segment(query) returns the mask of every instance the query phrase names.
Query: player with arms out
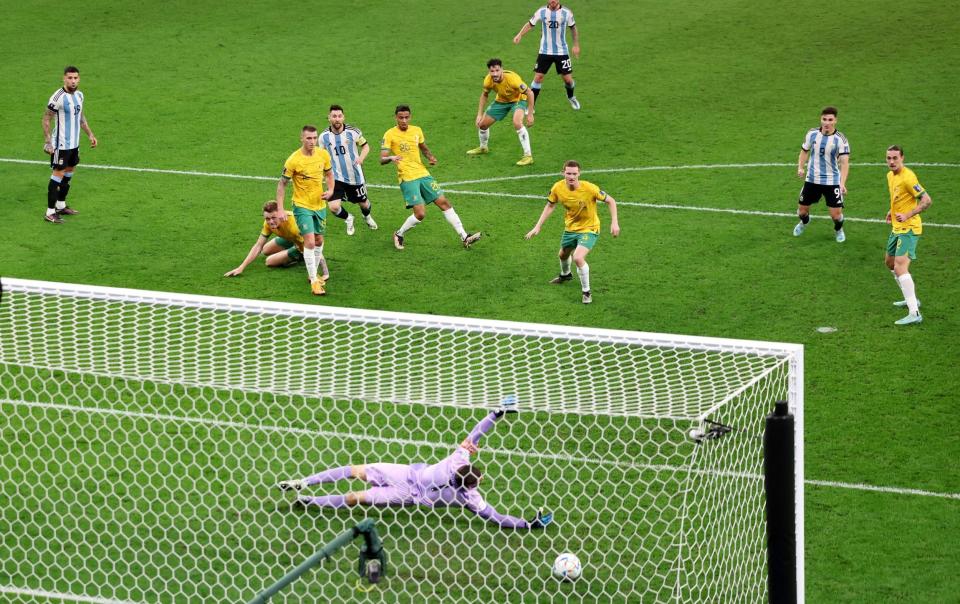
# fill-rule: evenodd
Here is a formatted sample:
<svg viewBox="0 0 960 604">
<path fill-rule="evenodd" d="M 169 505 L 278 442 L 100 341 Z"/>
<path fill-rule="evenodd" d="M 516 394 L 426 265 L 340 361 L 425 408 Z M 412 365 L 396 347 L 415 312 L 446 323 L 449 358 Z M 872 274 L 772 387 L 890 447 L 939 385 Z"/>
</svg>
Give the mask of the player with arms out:
<svg viewBox="0 0 960 604">
<path fill-rule="evenodd" d="M 553 212 L 558 202 L 565 208 L 565 227 L 561 239 L 559 254 L 560 264 L 560 274 L 549 282 L 559 284 L 572 280 L 570 262 L 571 254 L 576 267 L 581 286 L 583 305 L 593 302 L 590 286 L 589 266 L 586 261 L 586 257 L 599 238 L 600 222 L 597 212 L 597 202 L 601 201 L 607 203 L 611 217 L 610 233 L 615 237 L 619 236 L 620 230 L 615 199 L 590 182 L 580 180 L 580 165 L 577 161 L 569 160 L 564 164 L 563 179 L 554 184 L 549 193 L 548 201 L 534 227 L 525 235 L 525 239 L 530 239 L 539 233 L 544 223 Z"/>
<path fill-rule="evenodd" d="M 425 218 L 425 204 L 434 203 L 442 212 L 444 217 L 458 234 L 464 247 L 468 248 L 482 237 L 480 232 L 471 234 L 466 232 L 458 215 L 443 193 L 440 187 L 422 163 L 421 150 L 433 167 L 438 161 L 426 145 L 423 131 L 418 127 L 410 124 L 411 112 L 409 105 L 398 105 L 395 110 L 396 126 L 385 132 L 381 144 L 380 164 L 392 163 L 396 165 L 401 191 L 408 209 L 412 209 L 412 213 L 398 230 L 394 232 L 393 238 L 396 249 L 404 250 L 405 233 L 420 223 Z"/>
<path fill-rule="evenodd" d="M 344 112 L 342 106 L 334 104 L 330 106 L 328 117 L 330 126 L 320 134 L 319 143 L 330 155 L 335 182 L 333 195 L 329 202 L 330 210 L 333 215 L 346 221 L 347 236 L 355 234 L 354 217 L 342 208 L 342 200 L 358 204 L 365 221 L 371 230 L 376 230 L 378 226 L 371 214 L 371 204 L 367 196 L 362 165 L 370 150 L 370 146 L 359 129 L 345 122 Z"/>
<path fill-rule="evenodd" d="M 292 181 L 294 186 L 293 199 L 293 213 L 296 223 L 303 238 L 303 256 L 311 286 L 311 290 L 314 295 L 325 295 L 324 280 L 317 277 L 317 267 L 325 262 L 323 256 L 324 235 L 326 222 L 326 203 L 334 194 L 334 178 L 332 173 L 330 156 L 325 149 L 317 148 L 318 135 L 316 126 L 306 125 L 301 130 L 301 146 L 288 157 L 278 183 L 276 193 L 277 213 L 282 216 L 285 212 L 283 206 L 287 186 Z M 322 181 L 326 181 L 326 192 L 323 186 Z"/>
<path fill-rule="evenodd" d="M 478 441 L 507 413 L 515 413 L 514 404 L 490 412 L 474 428 L 450 456 L 432 466 L 422 463 L 408 465 L 387 463 L 346 466 L 330 469 L 302 479 L 281 481 L 278 486 L 282 491 L 299 490 L 312 485 L 350 479 L 362 480 L 371 485 L 366 490 L 350 492 L 344 495 L 311 496 L 299 496 L 297 500 L 303 506 L 315 505 L 334 509 L 359 505 L 394 506 L 418 505 L 428 507 L 460 506 L 503 528 L 516 529 L 541 529 L 552 522 L 552 514 L 540 511 L 530 520 L 499 513 L 484 500 L 478 488 L 483 478 L 482 469 L 476 464 L 470 462 L 470 455 L 478 452 Z"/>
<path fill-rule="evenodd" d="M 62 87 L 56 90 L 50 98 L 42 118 L 42 125 L 44 136 L 44 151 L 51 156 L 51 166 L 52 172 L 48 185 L 47 209 L 44 218 L 48 223 L 63 224 L 62 215 L 75 215 L 77 211 L 66 205 L 66 200 L 72 178 L 79 163 L 79 134 L 81 130 L 87 135 L 91 148 L 97 147 L 98 141 L 92 131 L 86 118 L 84 93 L 78 90 L 80 76 L 78 68 L 74 66 L 67 66 L 64 70 Z M 51 132 L 51 122 L 55 117 L 56 121 Z"/>
<path fill-rule="evenodd" d="M 914 172 L 904 165 L 904 155 L 901 146 L 893 145 L 886 151 L 886 162 L 891 171 L 887 173 L 887 181 L 890 197 L 890 209 L 886 215 L 886 222 L 891 224 L 892 230 L 887 242 L 885 257 L 885 265 L 890 269 L 904 296 L 904 300 L 893 304 L 898 307 L 907 306 L 909 315 L 895 321 L 895 325 L 908 325 L 923 322 L 919 309 L 920 303 L 916 295 L 914 282 L 909 271 L 911 260 L 916 258 L 916 247 L 922 232 L 920 213 L 931 206 L 932 200 L 930 196 L 919 182 Z"/>
<path fill-rule="evenodd" d="M 527 119 L 527 126 L 532 126 L 534 122 L 534 94 L 514 71 L 503 70 L 501 59 L 493 58 L 487 62 L 488 73 L 484 79 L 476 119 L 479 135 L 480 147 L 467 151 L 467 155 L 479 155 L 488 153 L 489 131 L 490 126 L 508 115 L 512 115 L 512 123 L 517 133 L 524 155 L 515 165 L 522 166 L 533 164 L 533 159 L 529 134 L 523 122 L 524 115 Z M 484 112 L 490 90 L 496 90 L 495 101 Z"/>
<path fill-rule="evenodd" d="M 820 198 L 824 197 L 835 228 L 835 239 L 839 244 L 845 241 L 843 209 L 849 165 L 850 146 L 845 136 L 836 130 L 837 112 L 836 107 L 825 107 L 821 112 L 819 128 L 810 129 L 805 138 L 798 158 L 797 173 L 798 178 L 806 178 L 799 197 L 797 213 L 800 221 L 793 230 L 794 236 L 801 236 L 810 220 L 809 213 L 810 205 L 818 203 Z"/>
<path fill-rule="evenodd" d="M 541 40 L 535 68 L 535 76 L 531 86 L 535 98 L 538 96 L 544 76 L 552 65 L 564 81 L 568 100 L 574 110 L 579 110 L 581 106 L 575 95 L 575 84 L 572 74 L 572 64 L 566 39 L 566 29 L 570 29 L 573 35 L 572 53 L 579 59 L 580 53 L 579 34 L 572 11 L 568 8 L 561 6 L 559 0 L 549 0 L 546 6 L 537 9 L 529 21 L 524 24 L 513 40 L 514 44 L 519 44 L 523 36 L 534 28 L 537 23 L 541 23 Z"/>
<path fill-rule="evenodd" d="M 263 214 L 264 222 L 260 233 L 256 241 L 251 248 L 247 256 L 238 267 L 224 274 L 225 277 L 239 276 L 261 253 L 266 256 L 265 265 L 270 268 L 291 266 L 303 258 L 303 239 L 292 212 L 286 211 L 280 214 L 275 200 L 268 200 L 263 207 Z M 329 276 L 325 260 L 321 260 L 322 279 L 326 282 Z M 276 237 L 269 239 L 271 235 Z"/>
</svg>

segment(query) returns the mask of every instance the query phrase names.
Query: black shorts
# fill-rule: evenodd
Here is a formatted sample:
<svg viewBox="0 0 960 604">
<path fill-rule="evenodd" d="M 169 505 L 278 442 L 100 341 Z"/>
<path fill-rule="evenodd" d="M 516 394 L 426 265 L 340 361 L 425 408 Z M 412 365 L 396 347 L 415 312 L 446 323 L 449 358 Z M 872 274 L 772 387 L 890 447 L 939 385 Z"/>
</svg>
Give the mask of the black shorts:
<svg viewBox="0 0 960 604">
<path fill-rule="evenodd" d="M 538 54 L 536 64 L 534 68 L 535 73 L 547 74 L 551 65 L 554 65 L 557 73 L 563 75 L 572 73 L 572 62 L 569 55 L 554 55 Z"/>
<path fill-rule="evenodd" d="M 809 182 L 805 182 L 801 191 L 798 201 L 799 205 L 808 206 L 819 202 L 821 197 L 825 198 L 827 206 L 833 208 L 843 208 L 844 206 L 842 193 L 839 185 L 822 185 Z"/>
<path fill-rule="evenodd" d="M 354 203 L 360 203 L 368 201 L 365 186 L 364 184 L 356 185 L 345 183 L 341 181 L 335 181 L 334 193 L 333 198 Z"/>
<path fill-rule="evenodd" d="M 58 148 L 51 156 L 51 168 L 55 170 L 61 170 L 77 166 L 79 163 L 79 153 L 77 148 L 63 150 Z"/>
</svg>

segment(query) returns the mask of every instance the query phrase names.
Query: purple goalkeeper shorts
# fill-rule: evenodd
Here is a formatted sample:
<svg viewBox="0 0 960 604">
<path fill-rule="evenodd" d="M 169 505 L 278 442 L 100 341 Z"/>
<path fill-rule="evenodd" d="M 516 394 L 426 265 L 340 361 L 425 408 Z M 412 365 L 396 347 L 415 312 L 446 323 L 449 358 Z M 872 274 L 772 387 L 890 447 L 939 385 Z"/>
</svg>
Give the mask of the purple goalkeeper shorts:
<svg viewBox="0 0 960 604">
<path fill-rule="evenodd" d="M 371 505 L 402 505 L 415 503 L 415 499 L 408 481 L 411 466 L 400 464 L 378 463 L 365 466 L 366 482 L 374 487 L 361 492 L 361 502 Z"/>
</svg>

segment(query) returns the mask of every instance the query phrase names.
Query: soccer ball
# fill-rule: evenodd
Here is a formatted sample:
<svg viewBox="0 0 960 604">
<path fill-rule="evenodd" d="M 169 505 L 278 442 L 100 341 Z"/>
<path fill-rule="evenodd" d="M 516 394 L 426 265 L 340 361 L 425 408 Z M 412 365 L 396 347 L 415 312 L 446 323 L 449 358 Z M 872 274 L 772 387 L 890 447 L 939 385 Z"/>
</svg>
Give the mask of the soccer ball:
<svg viewBox="0 0 960 604">
<path fill-rule="evenodd" d="M 571 582 L 575 581 L 582 575 L 582 565 L 577 556 L 571 553 L 562 553 L 556 559 L 552 568 L 552 574 L 558 581 Z"/>
</svg>

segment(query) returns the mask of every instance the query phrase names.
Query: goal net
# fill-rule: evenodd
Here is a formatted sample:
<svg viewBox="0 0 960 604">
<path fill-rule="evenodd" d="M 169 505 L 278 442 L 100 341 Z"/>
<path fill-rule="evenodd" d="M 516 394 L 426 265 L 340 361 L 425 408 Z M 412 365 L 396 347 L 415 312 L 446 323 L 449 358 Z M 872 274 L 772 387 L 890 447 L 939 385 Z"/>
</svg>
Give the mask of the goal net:
<svg viewBox="0 0 960 604">
<path fill-rule="evenodd" d="M 285 602 L 597 602 L 759 602 L 767 599 L 762 448 L 764 419 L 778 400 L 787 400 L 796 419 L 797 579 L 801 602 L 803 593 L 802 348 L 796 345 L 360 310 L 4 279 L 0 304 L 0 473 L 4 535 L 0 547 L 0 594 L 9 602 L 66 601 L 150 604 L 164 602 L 243 603 L 340 533 L 367 517 L 375 519 L 389 557 L 389 573 L 371 594 L 358 591 L 355 559 L 330 560 L 273 599 Z M 504 416 L 480 441 L 476 461 L 483 467 L 482 497 L 497 512 L 530 520 L 540 508 L 554 513 L 554 522 L 542 530 L 504 529 L 460 506 L 301 507 L 276 483 L 351 464 L 432 464 L 450 455 L 475 425 L 504 400 L 516 400 L 520 412 Z M 584 563 L 583 577 L 573 584 L 558 583 L 550 573 L 555 556 L 574 552 Z M 369 485 L 350 479 L 308 487 L 300 495 L 323 496 L 363 490 Z"/>
</svg>

